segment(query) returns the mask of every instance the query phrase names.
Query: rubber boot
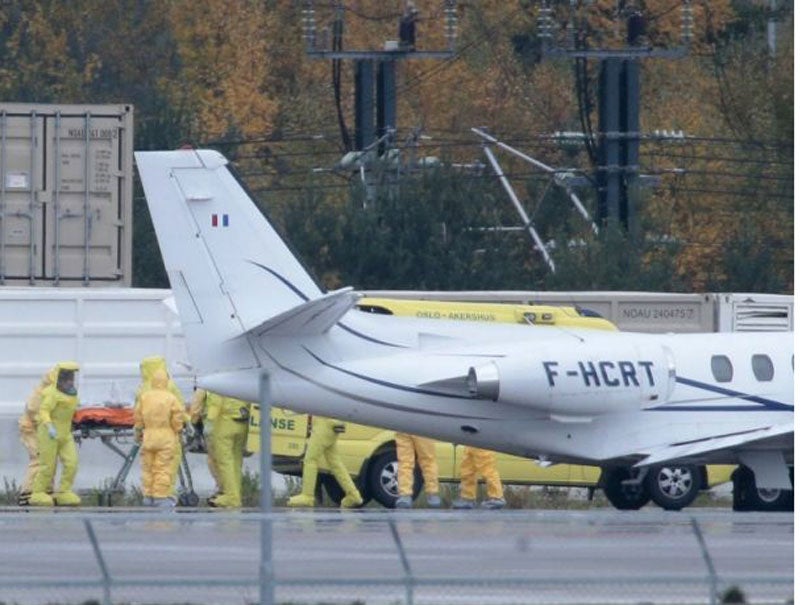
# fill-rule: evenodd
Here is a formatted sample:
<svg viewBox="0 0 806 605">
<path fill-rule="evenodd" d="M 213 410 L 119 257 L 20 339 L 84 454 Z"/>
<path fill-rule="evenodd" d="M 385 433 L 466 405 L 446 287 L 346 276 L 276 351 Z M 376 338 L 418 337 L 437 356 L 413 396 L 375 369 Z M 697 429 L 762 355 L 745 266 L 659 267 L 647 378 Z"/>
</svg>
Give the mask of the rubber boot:
<svg viewBox="0 0 806 605">
<path fill-rule="evenodd" d="M 55 504 L 59 506 L 78 506 L 81 504 L 81 500 L 78 495 L 71 491 L 66 491 L 54 494 L 53 499 Z"/>
<path fill-rule="evenodd" d="M 442 503 L 441 498 L 439 494 L 427 494 L 426 499 L 427 506 L 430 508 L 440 508 Z"/>
<path fill-rule="evenodd" d="M 342 508 L 357 508 L 363 506 L 363 498 L 359 492 L 355 491 L 347 494 L 341 501 L 340 506 Z"/>
<path fill-rule="evenodd" d="M 148 496 L 144 496 L 142 500 L 142 504 L 145 506 L 154 506 L 154 500 L 152 497 Z"/>
<path fill-rule="evenodd" d="M 502 498 L 489 498 L 491 499 L 484 500 L 481 504 L 481 508 L 489 510 L 498 510 L 504 508 L 507 502 Z"/>
<path fill-rule="evenodd" d="M 241 504 L 234 496 L 230 496 L 226 494 L 221 494 L 210 500 L 210 506 L 217 508 L 240 508 Z"/>
<path fill-rule="evenodd" d="M 412 496 L 402 496 L 398 497 L 395 503 L 395 508 L 404 509 L 408 509 L 412 508 Z"/>
<path fill-rule="evenodd" d="M 154 506 L 164 511 L 168 512 L 173 510 L 176 504 L 175 499 L 169 497 L 165 498 L 154 498 Z"/>
<path fill-rule="evenodd" d="M 291 507 L 315 507 L 315 499 L 314 495 L 316 490 L 316 484 L 318 473 L 318 469 L 316 463 L 306 459 L 303 465 L 303 473 L 302 478 L 301 493 L 288 499 L 287 505 Z"/>
<path fill-rule="evenodd" d="M 29 501 L 29 505 L 34 506 L 53 506 L 54 502 L 53 497 L 44 492 L 35 492 L 30 495 Z"/>
<path fill-rule="evenodd" d="M 309 496 L 303 493 L 300 493 L 288 499 L 287 504 L 290 507 L 315 507 L 315 500 L 313 496 Z"/>
</svg>

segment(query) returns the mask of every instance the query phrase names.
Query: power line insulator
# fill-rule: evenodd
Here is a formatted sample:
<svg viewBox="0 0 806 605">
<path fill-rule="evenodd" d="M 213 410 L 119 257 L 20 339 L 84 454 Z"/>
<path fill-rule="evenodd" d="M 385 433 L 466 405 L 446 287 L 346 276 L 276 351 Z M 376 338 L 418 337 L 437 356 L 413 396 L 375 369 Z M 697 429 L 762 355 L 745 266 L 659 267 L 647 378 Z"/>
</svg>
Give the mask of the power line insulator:
<svg viewBox="0 0 806 605">
<path fill-rule="evenodd" d="M 694 25 L 693 10 L 690 1 L 686 1 L 683 5 L 682 12 L 681 39 L 684 45 L 690 45 L 693 39 L 693 23 Z"/>
<path fill-rule="evenodd" d="M 447 40 L 448 48 L 452 50 L 455 48 L 458 26 L 457 28 L 458 21 L 457 0 L 446 0 L 444 9 L 445 21 L 445 33 Z"/>
<path fill-rule="evenodd" d="M 314 50 L 316 43 L 316 38 L 317 34 L 316 27 L 315 10 L 313 6 L 313 2 L 310 0 L 302 11 L 302 24 L 303 40 L 307 50 Z"/>
</svg>

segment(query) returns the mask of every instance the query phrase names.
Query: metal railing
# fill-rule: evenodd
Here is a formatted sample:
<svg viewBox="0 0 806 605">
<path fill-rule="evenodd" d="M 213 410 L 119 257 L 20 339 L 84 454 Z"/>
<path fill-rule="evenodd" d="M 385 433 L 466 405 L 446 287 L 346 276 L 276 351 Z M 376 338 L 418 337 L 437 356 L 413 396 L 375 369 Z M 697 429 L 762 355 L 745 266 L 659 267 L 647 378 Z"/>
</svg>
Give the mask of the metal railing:
<svg viewBox="0 0 806 605">
<path fill-rule="evenodd" d="M 741 515 L 727 511 L 702 511 L 691 515 L 657 512 L 627 514 L 610 511 L 413 512 L 378 511 L 246 513 L 79 513 L 39 511 L 0 514 L 0 600 L 9 603 L 78 603 L 93 598 L 106 605 L 125 602 L 170 603 L 268 602 L 310 604 L 329 603 L 528 603 L 532 604 L 697 603 L 716 605 L 728 590 L 741 591 L 752 604 L 791 602 L 793 594 L 793 515 Z M 261 575 L 260 569 L 266 548 L 271 552 L 269 573 Z M 272 529 L 267 535 L 259 527 L 268 520 Z"/>
</svg>

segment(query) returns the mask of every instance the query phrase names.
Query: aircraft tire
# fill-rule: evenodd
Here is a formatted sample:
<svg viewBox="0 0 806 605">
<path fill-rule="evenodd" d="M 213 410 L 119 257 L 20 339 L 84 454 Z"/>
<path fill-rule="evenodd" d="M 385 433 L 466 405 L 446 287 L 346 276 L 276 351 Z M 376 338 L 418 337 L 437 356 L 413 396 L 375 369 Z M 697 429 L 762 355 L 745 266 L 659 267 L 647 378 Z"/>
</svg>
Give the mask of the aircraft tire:
<svg viewBox="0 0 806 605">
<path fill-rule="evenodd" d="M 651 500 L 657 505 L 666 510 L 680 510 L 692 503 L 699 493 L 702 485 L 702 475 L 699 465 L 670 465 L 668 466 L 659 466 L 651 468 L 645 480 Z"/>
<path fill-rule="evenodd" d="M 645 483 L 634 485 L 625 485 L 621 482 L 628 479 L 633 475 L 634 471 L 626 467 L 615 467 L 604 470 L 604 492 L 609 502 L 616 508 L 620 510 L 638 510 L 650 501 L 650 495 Z"/>
<path fill-rule="evenodd" d="M 792 490 L 772 489 L 760 489 L 756 487 L 754 474 L 750 468 L 742 465 L 734 471 L 732 476 L 733 488 L 733 511 L 761 511 L 765 512 L 794 510 L 794 494 Z M 792 476 L 792 470 L 789 475 Z"/>
<path fill-rule="evenodd" d="M 398 496 L 397 469 L 397 459 L 395 450 L 387 450 L 379 453 L 370 464 L 368 477 L 366 483 L 368 490 L 367 496 L 374 498 L 378 503 L 387 508 L 394 508 Z M 422 488 L 422 478 L 419 469 L 415 469 L 413 496 L 415 500 Z"/>
</svg>

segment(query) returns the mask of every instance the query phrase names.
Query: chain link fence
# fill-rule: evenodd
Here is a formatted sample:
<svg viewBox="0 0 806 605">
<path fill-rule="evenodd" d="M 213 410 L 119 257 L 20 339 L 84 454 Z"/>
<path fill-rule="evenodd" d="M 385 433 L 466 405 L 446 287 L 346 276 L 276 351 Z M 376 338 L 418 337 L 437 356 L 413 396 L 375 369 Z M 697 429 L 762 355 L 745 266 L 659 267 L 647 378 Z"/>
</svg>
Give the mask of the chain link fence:
<svg viewBox="0 0 806 605">
<path fill-rule="evenodd" d="M 341 604 L 587 604 L 709 604 L 731 602 L 780 604 L 794 602 L 793 516 L 706 511 L 690 513 L 590 511 L 434 512 L 284 512 L 271 514 L 118 512 L 78 513 L 36 511 L 0 514 L 0 603 L 25 605 L 62 603 L 245 604 L 263 602 L 306 605 Z M 265 573 L 261 575 L 262 552 L 266 555 Z"/>
</svg>

